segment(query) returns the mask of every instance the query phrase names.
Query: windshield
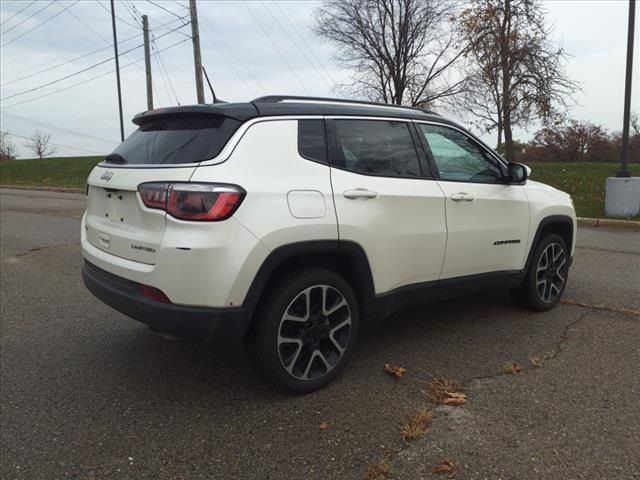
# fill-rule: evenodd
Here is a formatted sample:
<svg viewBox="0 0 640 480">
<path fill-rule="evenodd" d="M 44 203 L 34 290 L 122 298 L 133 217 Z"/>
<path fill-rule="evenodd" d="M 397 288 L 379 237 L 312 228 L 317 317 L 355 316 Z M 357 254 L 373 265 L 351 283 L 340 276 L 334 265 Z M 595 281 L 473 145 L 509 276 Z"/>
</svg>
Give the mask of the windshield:
<svg viewBox="0 0 640 480">
<path fill-rule="evenodd" d="M 162 118 L 154 118 L 143 124 L 120 145 L 113 152 L 105 161 L 110 161 L 109 157 L 118 158 L 114 154 L 118 155 L 123 159 L 118 163 L 135 164 L 172 164 L 195 163 L 213 158 L 219 153 L 240 124 L 239 121 L 221 116 L 206 115 L 198 116 L 174 116 Z"/>
</svg>

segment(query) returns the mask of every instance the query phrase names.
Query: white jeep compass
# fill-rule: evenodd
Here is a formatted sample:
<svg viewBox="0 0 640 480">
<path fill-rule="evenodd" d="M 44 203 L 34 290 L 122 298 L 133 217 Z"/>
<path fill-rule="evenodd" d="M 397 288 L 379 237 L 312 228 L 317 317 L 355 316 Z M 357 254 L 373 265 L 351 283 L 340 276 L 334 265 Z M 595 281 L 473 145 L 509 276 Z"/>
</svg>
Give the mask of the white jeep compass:
<svg viewBox="0 0 640 480">
<path fill-rule="evenodd" d="M 139 128 L 94 169 L 88 178 L 88 208 L 82 220 L 83 278 L 88 289 L 105 303 L 161 333 L 216 338 L 240 334 L 254 363 L 271 381 L 293 392 L 309 392 L 327 385 L 344 366 L 354 348 L 360 324 L 385 317 L 403 307 L 488 287 L 509 287 L 519 302 L 539 312 L 555 306 L 565 289 L 575 243 L 576 219 L 570 195 L 528 179 L 529 167 L 505 161 L 465 129 L 435 113 L 395 106 L 299 97 L 263 97 L 250 102 L 174 107 L 141 113 L 132 120 Z"/>
</svg>

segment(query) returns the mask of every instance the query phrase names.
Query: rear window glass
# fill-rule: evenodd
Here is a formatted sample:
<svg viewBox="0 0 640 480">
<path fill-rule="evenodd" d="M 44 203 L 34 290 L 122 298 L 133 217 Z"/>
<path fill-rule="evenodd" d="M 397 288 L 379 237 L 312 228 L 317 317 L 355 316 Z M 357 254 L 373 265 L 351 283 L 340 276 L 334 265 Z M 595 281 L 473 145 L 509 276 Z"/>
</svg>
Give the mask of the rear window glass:
<svg viewBox="0 0 640 480">
<path fill-rule="evenodd" d="M 334 120 L 338 148 L 336 164 L 352 172 L 393 177 L 419 177 L 421 173 L 417 154 L 407 122 L 395 121 L 369 120 Z"/>
<path fill-rule="evenodd" d="M 127 164 L 174 164 L 193 163 L 210 159 L 218 155 L 229 139 L 239 126 L 241 122 L 226 117 L 209 115 L 203 116 L 174 116 L 162 118 L 153 118 L 144 123 L 119 146 L 112 152 L 123 157 Z"/>
<path fill-rule="evenodd" d="M 311 119 L 309 120 L 299 120 L 298 125 L 298 148 L 300 155 L 308 159 L 321 162 L 326 162 L 327 152 L 326 145 L 324 124 L 323 120 L 317 119 Z"/>
</svg>

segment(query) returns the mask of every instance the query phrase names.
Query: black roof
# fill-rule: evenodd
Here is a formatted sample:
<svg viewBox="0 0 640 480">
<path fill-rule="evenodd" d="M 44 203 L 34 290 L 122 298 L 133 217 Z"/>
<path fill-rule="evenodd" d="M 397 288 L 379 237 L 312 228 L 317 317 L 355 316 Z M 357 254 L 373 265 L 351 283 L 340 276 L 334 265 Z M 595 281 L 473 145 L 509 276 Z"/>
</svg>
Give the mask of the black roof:
<svg viewBox="0 0 640 480">
<path fill-rule="evenodd" d="M 157 116 L 189 114 L 207 114 L 220 115 L 243 122 L 253 118 L 267 116 L 306 115 L 364 116 L 424 120 L 435 120 L 445 123 L 456 125 L 455 123 L 444 118 L 435 112 L 409 107 L 351 100 L 314 97 L 282 96 L 267 96 L 256 98 L 250 102 L 242 103 L 223 103 L 205 104 L 162 108 L 140 113 L 133 118 L 133 123 L 140 125 L 145 119 Z"/>
</svg>

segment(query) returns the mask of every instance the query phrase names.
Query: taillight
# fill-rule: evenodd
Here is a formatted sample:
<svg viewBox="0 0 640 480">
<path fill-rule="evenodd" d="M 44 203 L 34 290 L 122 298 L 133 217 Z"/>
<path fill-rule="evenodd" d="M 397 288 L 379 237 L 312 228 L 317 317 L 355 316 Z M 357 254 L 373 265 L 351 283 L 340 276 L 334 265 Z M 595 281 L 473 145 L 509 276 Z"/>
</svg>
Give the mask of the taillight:
<svg viewBox="0 0 640 480">
<path fill-rule="evenodd" d="M 240 186 L 224 184 L 192 183 L 177 183 L 152 182 L 140 184 L 138 188 L 141 198 L 146 207 L 165 211 L 177 219 L 197 221 L 220 221 L 229 218 L 239 207 L 246 193 Z"/>
</svg>

